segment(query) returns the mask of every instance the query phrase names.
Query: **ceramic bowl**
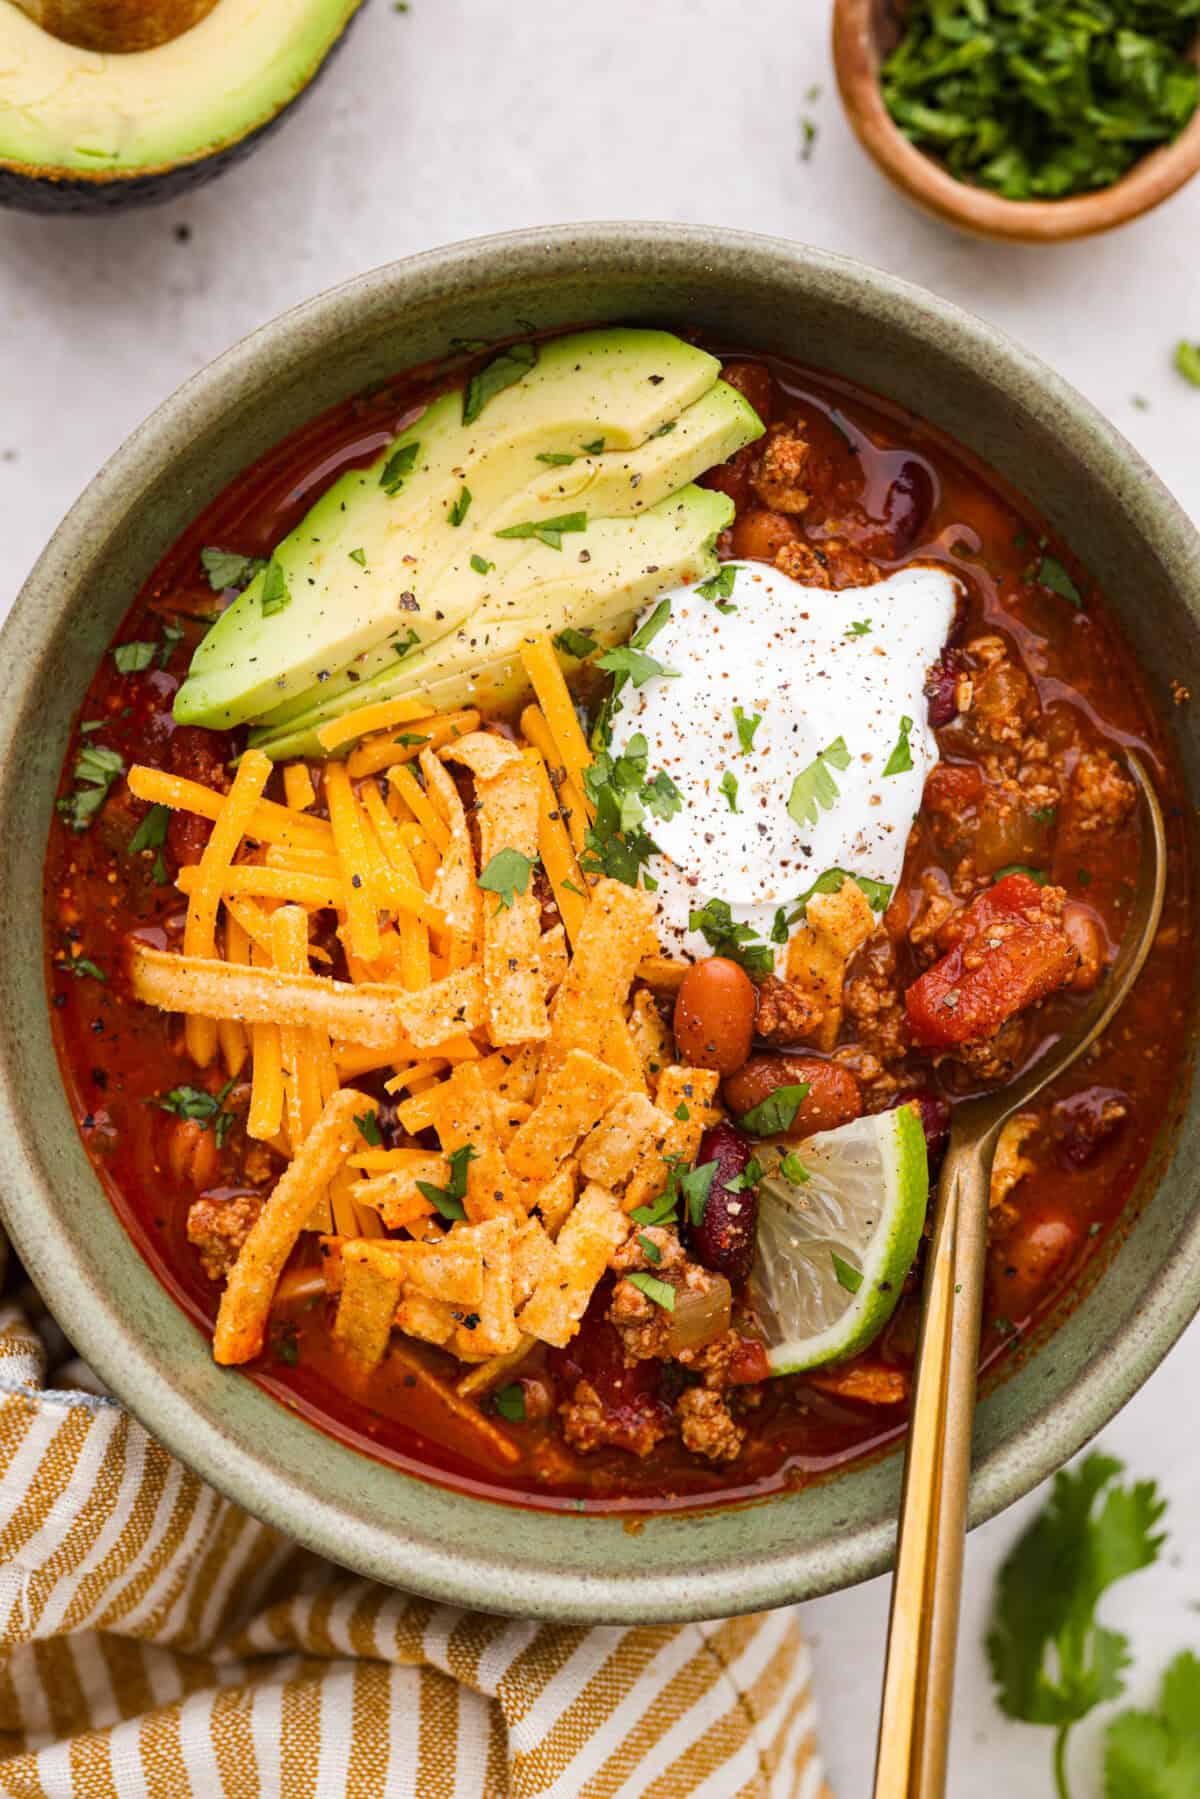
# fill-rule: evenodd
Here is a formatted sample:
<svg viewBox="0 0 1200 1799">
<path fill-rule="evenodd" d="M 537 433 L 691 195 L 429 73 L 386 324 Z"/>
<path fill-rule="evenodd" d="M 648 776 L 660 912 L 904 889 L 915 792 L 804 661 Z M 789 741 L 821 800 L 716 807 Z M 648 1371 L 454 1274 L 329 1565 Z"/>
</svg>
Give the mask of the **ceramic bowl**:
<svg viewBox="0 0 1200 1799">
<path fill-rule="evenodd" d="M 76 1346 L 146 1426 L 206 1479 L 287 1534 L 362 1573 L 441 1599 L 502 1611 L 584 1622 L 710 1617 L 780 1604 L 858 1581 L 887 1567 L 893 1549 L 901 1460 L 895 1453 L 793 1493 L 741 1507 L 653 1517 L 633 1531 L 618 1518 L 526 1512 L 412 1478 L 341 1445 L 211 1358 L 208 1344 L 143 1261 L 93 1175 L 61 1089 L 48 1023 L 38 896 L 56 778 L 85 687 L 138 586 L 185 525 L 246 465 L 315 413 L 385 376 L 445 351 L 450 339 L 604 321 L 699 327 L 716 340 L 779 351 L 872 388 L 935 422 L 1026 495 L 1100 576 L 1168 712 L 1172 677 L 1200 689 L 1200 538 L 1133 449 L 1053 372 L 975 318 L 882 272 L 790 242 L 681 225 L 611 224 L 532 231 L 453 246 L 367 274 L 270 323 L 179 389 L 131 438 L 85 491 L 35 568 L 3 632 L 0 713 L 0 941 L 4 946 L 0 1039 L 0 1175 L 4 1220 L 33 1278 Z M 1127 1238 L 1062 1309 L 1060 1325 L 984 1397 L 978 1415 L 971 1521 L 986 1519 L 1039 1482 L 1109 1419 L 1159 1361 L 1200 1304 L 1200 1217 L 1193 1214 L 1200 1122 L 1181 1070 L 1176 1140 L 1161 1145 L 1130 1208 Z M 1193 795 L 1200 794 L 1200 742 L 1181 743 Z"/>
<path fill-rule="evenodd" d="M 840 92 L 852 129 L 881 172 L 912 202 L 950 224 L 982 237 L 1033 243 L 1062 242 L 1093 235 L 1138 218 L 1171 196 L 1200 170 L 1200 109 L 1173 142 L 1160 146 L 1140 159 L 1119 181 L 1098 190 L 1058 200 L 1017 201 L 957 179 L 940 162 L 915 146 L 897 127 L 884 104 L 879 82 L 879 66 L 897 42 L 904 0 L 835 0 L 833 20 L 833 57 Z"/>
</svg>

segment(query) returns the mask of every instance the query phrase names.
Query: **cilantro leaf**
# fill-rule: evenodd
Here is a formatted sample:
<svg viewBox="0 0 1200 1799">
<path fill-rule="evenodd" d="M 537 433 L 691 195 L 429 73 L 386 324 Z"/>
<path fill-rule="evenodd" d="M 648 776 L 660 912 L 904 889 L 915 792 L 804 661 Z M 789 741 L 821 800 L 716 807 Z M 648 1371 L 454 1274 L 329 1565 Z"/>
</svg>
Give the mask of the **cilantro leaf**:
<svg viewBox="0 0 1200 1799">
<path fill-rule="evenodd" d="M 589 516 L 583 510 L 542 520 L 528 520 L 497 531 L 493 534 L 500 539 L 518 539 L 535 538 L 556 551 L 561 551 L 561 540 L 564 533 L 573 533 L 586 531 Z"/>
<path fill-rule="evenodd" d="M 762 720 L 762 715 L 756 714 L 747 718 L 740 705 L 734 705 L 733 712 L 741 753 L 749 754 L 752 750 L 755 733 Z"/>
<path fill-rule="evenodd" d="M 487 560 L 477 553 L 473 553 L 470 558 L 470 566 L 473 571 L 481 575 L 486 575 L 494 570 L 495 564 Z"/>
<path fill-rule="evenodd" d="M 658 1244 L 656 1243 L 644 1233 L 638 1233 L 637 1241 L 643 1253 L 652 1264 L 657 1265 L 662 1262 L 662 1251 Z"/>
<path fill-rule="evenodd" d="M 817 825 L 820 810 L 830 810 L 840 796 L 840 791 L 830 772 L 830 767 L 843 771 L 849 766 L 851 758 L 843 737 L 839 737 L 816 755 L 812 762 L 795 777 L 787 805 L 788 812 L 797 825 Z"/>
<path fill-rule="evenodd" d="M 536 459 L 540 462 L 552 466 L 567 466 L 572 464 L 576 458 L 573 454 L 564 452 L 544 452 L 537 454 Z"/>
<path fill-rule="evenodd" d="M 592 631 L 566 627 L 554 637 L 553 642 L 556 649 L 579 660 L 585 659 L 594 653 L 597 647 Z"/>
<path fill-rule="evenodd" d="M 604 437 L 600 437 L 590 442 L 582 444 L 581 448 L 584 453 L 590 455 L 596 455 L 601 454 L 604 450 L 606 441 Z"/>
<path fill-rule="evenodd" d="M 275 557 L 272 557 L 265 571 L 261 593 L 261 610 L 263 617 L 272 616 L 287 608 L 291 602 L 291 594 L 282 567 Z"/>
<path fill-rule="evenodd" d="M 484 891 L 496 893 L 499 897 L 496 910 L 512 908 L 516 894 L 524 895 L 528 888 L 531 874 L 537 859 L 528 857 L 513 848 L 504 848 L 495 853 L 477 878 L 477 886 Z"/>
<path fill-rule="evenodd" d="M 420 440 L 410 440 L 398 446 L 386 460 L 380 474 L 379 483 L 389 497 L 393 497 L 402 489 L 413 470 L 420 452 Z"/>
<path fill-rule="evenodd" d="M 648 1273 L 639 1271 L 626 1275 L 625 1279 L 661 1308 L 669 1312 L 674 1312 L 676 1300 L 675 1288 L 670 1284 Z"/>
<path fill-rule="evenodd" d="M 595 809 L 594 821 L 585 834 L 585 855 L 582 865 L 586 873 L 603 873 L 636 887 L 640 880 L 649 887 L 651 879 L 641 871 L 658 848 L 644 828 L 647 806 L 657 818 L 667 819 L 680 809 L 683 800 L 671 779 L 662 770 L 647 782 L 647 741 L 642 733 L 634 733 L 623 752 L 614 758 L 606 749 L 598 752 L 584 774 L 584 788 Z"/>
<path fill-rule="evenodd" d="M 1082 598 L 1077 586 L 1063 565 L 1051 556 L 1044 555 L 1039 565 L 1036 578 L 1040 585 L 1066 599 L 1078 609 L 1082 609 Z"/>
<path fill-rule="evenodd" d="M 898 739 L 883 770 L 884 778 L 909 771 L 914 767 L 909 739 L 909 735 L 913 727 L 913 719 L 907 715 L 901 717 Z"/>
<path fill-rule="evenodd" d="M 535 365 L 538 355 L 537 346 L 527 343 L 517 343 L 502 352 L 469 378 L 464 390 L 462 424 L 468 425 L 474 422 L 491 399 L 523 378 Z"/>
<path fill-rule="evenodd" d="M 524 1389 L 519 1382 L 514 1382 L 500 1389 L 494 1396 L 494 1406 L 497 1413 L 510 1422 L 524 1422 L 526 1417 Z"/>
<path fill-rule="evenodd" d="M 1026 864 L 1014 863 L 1002 867 L 994 871 L 992 878 L 994 884 L 1009 875 L 1017 873 L 1025 875 L 1041 886 L 1046 885 L 1048 878 L 1048 872 L 1044 869 L 1039 869 Z"/>
<path fill-rule="evenodd" d="M 810 1083 L 802 1083 L 781 1085 L 755 1106 L 741 1116 L 739 1122 L 742 1130 L 753 1136 L 769 1136 L 783 1133 L 789 1129 L 810 1089 Z"/>
<path fill-rule="evenodd" d="M 73 791 L 56 802 L 56 809 L 77 833 L 86 830 L 102 806 L 113 784 L 124 772 L 124 761 L 118 752 L 105 746 L 89 742 L 81 749 L 72 774 L 76 785 Z"/>
<path fill-rule="evenodd" d="M 843 635 L 850 637 L 861 637 L 871 633 L 872 627 L 870 620 L 857 620 L 852 622 Z"/>
<path fill-rule="evenodd" d="M 731 772 L 727 770 L 723 773 L 718 790 L 726 800 L 732 813 L 737 814 L 738 810 L 737 802 L 738 782 Z"/>
<path fill-rule="evenodd" d="M 815 893 L 837 893 L 847 879 L 859 886 L 872 909 L 879 913 L 884 912 L 890 902 L 893 890 L 892 884 L 835 867 L 824 871 L 817 879 L 797 900 L 789 922 L 795 923 L 805 916 L 808 903 Z"/>
<path fill-rule="evenodd" d="M 368 1111 L 361 1115 L 354 1115 L 354 1122 L 360 1134 L 369 1146 L 373 1148 L 380 1148 L 383 1143 L 383 1137 L 376 1113 L 372 1111 Z"/>
<path fill-rule="evenodd" d="M 185 633 L 182 627 L 168 621 L 164 623 L 161 644 L 159 650 L 159 666 L 162 670 L 167 668 L 175 648 L 183 640 Z"/>
<path fill-rule="evenodd" d="M 759 940 L 752 926 L 746 923 L 734 923 L 730 903 L 718 898 L 711 898 L 702 907 L 689 913 L 689 930 L 701 933 L 714 953 L 737 963 L 751 976 L 762 977 L 773 972 L 775 963 L 774 950 Z"/>
<path fill-rule="evenodd" d="M 700 1228 L 718 1165 L 714 1159 L 679 1175 L 678 1180 L 679 1193 L 686 1206 L 688 1220 L 694 1228 Z"/>
<path fill-rule="evenodd" d="M 653 677 L 678 678 L 679 671 L 668 668 L 654 658 L 629 644 L 605 651 L 597 660 L 597 666 L 611 673 L 628 677 L 637 689 Z"/>
<path fill-rule="evenodd" d="M 1106 1799 L 1192 1799 L 1200 1790 L 1200 1659 L 1185 1651 L 1172 1660 L 1164 1677 L 1156 1711 L 1129 1710 L 1117 1716 L 1109 1725 L 1105 1735 L 1104 1770 Z"/>
<path fill-rule="evenodd" d="M 863 1277 L 861 1271 L 838 1255 L 836 1251 L 830 1251 L 834 1271 L 838 1284 L 850 1294 L 855 1294 L 861 1289 Z"/>
<path fill-rule="evenodd" d="M 727 605 L 735 589 L 736 577 L 742 565 L 726 562 L 721 565 L 716 575 L 697 584 L 696 591 L 700 597 L 717 605 L 719 610 L 732 611 L 737 609 Z"/>
<path fill-rule="evenodd" d="M 242 590 L 267 565 L 264 559 L 206 546 L 200 550 L 200 560 L 212 590 L 219 593 L 232 589 Z"/>
<path fill-rule="evenodd" d="M 1065 1792 L 1065 1746 L 1069 1728 L 1100 1703 L 1120 1696 L 1129 1659 L 1127 1637 L 1101 1625 L 1096 1618 L 1097 1603 L 1111 1584 L 1155 1562 L 1164 1538 L 1155 1529 L 1166 1509 L 1153 1482 L 1121 1484 L 1122 1463 L 1093 1452 L 1077 1467 L 1057 1473 L 1049 1501 L 1018 1540 L 999 1570 L 986 1646 L 999 1707 L 1011 1718 L 1058 1727 L 1056 1758 L 1060 1791 Z"/>
<path fill-rule="evenodd" d="M 439 1215 L 451 1221 L 461 1221 L 467 1217 L 462 1202 L 467 1192 L 467 1172 L 469 1163 L 481 1153 L 472 1144 L 466 1144 L 449 1153 L 450 1179 L 445 1187 L 418 1180 L 416 1184 L 419 1191 L 435 1208 Z"/>
<path fill-rule="evenodd" d="M 133 641 L 116 645 L 111 652 L 118 672 L 125 674 L 142 671 L 150 667 L 154 661 L 159 647 L 153 642 L 147 641 Z"/>
<path fill-rule="evenodd" d="M 641 796 L 651 813 L 662 822 L 667 822 L 682 809 L 683 799 L 678 787 L 665 771 L 659 770 L 650 781 L 642 787 Z"/>
<path fill-rule="evenodd" d="M 1176 370 L 1195 386 L 1200 387 L 1200 342 L 1189 342 L 1183 339 L 1177 346 L 1174 359 Z"/>
<path fill-rule="evenodd" d="M 78 978 L 88 977 L 96 979 L 103 984 L 107 984 L 107 975 L 92 959 L 84 957 L 75 957 L 56 965 L 60 972 L 67 972 Z"/>
<path fill-rule="evenodd" d="M 813 1176 L 794 1151 L 788 1151 L 781 1156 L 779 1163 L 779 1172 L 786 1181 L 793 1185 L 803 1185 L 809 1182 Z"/>
<path fill-rule="evenodd" d="M 765 1170 L 756 1157 L 751 1157 L 743 1171 L 724 1183 L 725 1192 L 732 1193 L 755 1189 L 763 1178 Z"/>
<path fill-rule="evenodd" d="M 451 526 L 458 527 L 462 525 L 468 513 L 472 500 L 472 496 L 468 487 L 464 484 L 461 488 L 458 497 L 450 508 L 448 514 L 448 520 Z"/>
<path fill-rule="evenodd" d="M 161 851 L 166 839 L 171 810 L 165 805 L 153 804 L 139 823 L 127 847 L 126 854 L 133 855 L 143 851 L 152 850 L 156 852 L 153 867 L 153 873 L 156 883 L 164 885 L 168 877 Z"/>
<path fill-rule="evenodd" d="M 224 1103 L 236 1081 L 231 1077 L 217 1094 L 189 1085 L 181 1085 L 159 1096 L 153 1103 L 160 1108 L 182 1118 L 198 1122 L 204 1131 L 212 1127 L 218 1147 L 222 1146 L 235 1121 L 234 1115 L 224 1110 Z"/>
<path fill-rule="evenodd" d="M 367 564 L 365 548 L 359 547 L 349 552 L 349 558 L 365 568 Z"/>
</svg>

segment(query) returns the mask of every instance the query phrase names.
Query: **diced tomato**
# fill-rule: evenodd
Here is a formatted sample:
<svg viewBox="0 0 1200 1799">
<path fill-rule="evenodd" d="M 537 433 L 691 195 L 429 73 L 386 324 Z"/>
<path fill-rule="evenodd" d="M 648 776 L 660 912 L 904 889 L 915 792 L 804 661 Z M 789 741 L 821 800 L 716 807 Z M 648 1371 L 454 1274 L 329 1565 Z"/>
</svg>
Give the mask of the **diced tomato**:
<svg viewBox="0 0 1200 1799">
<path fill-rule="evenodd" d="M 958 815 L 978 800 L 983 790 L 984 783 L 982 774 L 977 764 L 961 764 L 939 761 L 931 771 L 924 787 L 923 807 L 930 811 L 948 816 Z"/>
<path fill-rule="evenodd" d="M 765 1348 L 762 1343 L 755 1339 L 742 1337 L 725 1371 L 725 1379 L 732 1385 L 749 1385 L 756 1384 L 769 1378 L 771 1371 Z"/>
<path fill-rule="evenodd" d="M 906 991 L 906 1013 L 915 1038 L 922 1046 L 940 1048 L 991 1037 L 1007 1019 L 1050 994 L 1072 977 L 1079 955 L 1057 919 L 1043 907 L 1044 891 L 1028 876 L 1014 873 L 994 885 L 952 921 L 958 942 Z"/>
</svg>

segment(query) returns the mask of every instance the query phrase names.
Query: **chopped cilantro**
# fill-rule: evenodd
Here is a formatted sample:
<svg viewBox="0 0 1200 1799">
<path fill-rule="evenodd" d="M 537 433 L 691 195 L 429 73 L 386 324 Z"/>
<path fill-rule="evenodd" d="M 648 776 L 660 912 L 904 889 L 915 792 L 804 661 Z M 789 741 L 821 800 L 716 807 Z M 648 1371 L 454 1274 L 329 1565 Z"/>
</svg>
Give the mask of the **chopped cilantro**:
<svg viewBox="0 0 1200 1799">
<path fill-rule="evenodd" d="M 113 784 L 124 772 L 123 759 L 117 751 L 89 742 L 81 749 L 73 771 L 74 791 L 56 801 L 56 811 L 69 822 L 73 830 L 81 832 L 87 828 L 101 808 Z"/>
<path fill-rule="evenodd" d="M 493 571 L 495 567 L 494 562 L 489 561 L 477 553 L 473 553 L 470 558 L 470 566 L 473 571 L 481 575 L 485 575 Z"/>
<path fill-rule="evenodd" d="M 812 762 L 795 777 L 786 809 L 797 825 L 817 825 L 821 809 L 829 810 L 840 796 L 840 791 L 830 772 L 830 766 L 843 771 L 849 766 L 851 758 L 843 737 L 839 736 L 816 756 Z"/>
<path fill-rule="evenodd" d="M 467 1217 L 462 1203 L 467 1190 L 467 1171 L 469 1163 L 480 1154 L 472 1144 L 466 1144 L 449 1153 L 450 1179 L 444 1188 L 431 1183 L 417 1180 L 416 1184 L 420 1193 L 434 1206 L 439 1215 L 449 1220 L 460 1221 Z"/>
<path fill-rule="evenodd" d="M 1013 863 L 1005 866 L 995 871 L 992 877 L 994 884 L 1013 874 L 1021 874 L 1029 877 L 1041 886 L 1046 884 L 1048 877 L 1047 871 L 1018 863 Z"/>
<path fill-rule="evenodd" d="M 366 554 L 364 548 L 360 547 L 349 552 L 349 558 L 365 568 L 366 566 Z"/>
<path fill-rule="evenodd" d="M 261 594 L 261 610 L 264 617 L 272 616 L 282 611 L 291 603 L 291 595 L 282 567 L 274 555 L 266 567 Z"/>
<path fill-rule="evenodd" d="M 679 1195 L 685 1203 L 688 1219 L 693 1228 L 699 1228 L 702 1223 L 709 1196 L 718 1165 L 715 1159 L 678 1176 Z"/>
<path fill-rule="evenodd" d="M 175 648 L 184 638 L 185 632 L 181 627 L 168 621 L 163 626 L 162 640 L 159 650 L 159 666 L 163 669 L 167 668 Z"/>
<path fill-rule="evenodd" d="M 383 1136 L 376 1112 L 368 1111 L 361 1115 L 354 1115 L 354 1122 L 360 1134 L 370 1147 L 375 1148 L 381 1147 L 383 1143 Z"/>
<path fill-rule="evenodd" d="M 740 1127 L 751 1135 L 764 1137 L 784 1133 L 789 1129 L 810 1089 L 809 1083 L 796 1083 L 781 1086 L 740 1117 Z"/>
<path fill-rule="evenodd" d="M 118 672 L 125 674 L 142 671 L 150 667 L 155 659 L 158 647 L 154 642 L 144 641 L 132 641 L 115 646 L 111 653 Z"/>
<path fill-rule="evenodd" d="M 1031 816 L 1036 822 L 1047 825 L 1053 825 L 1057 817 L 1057 807 L 1052 805 L 1034 809 Z"/>
<path fill-rule="evenodd" d="M 641 790 L 641 796 L 654 817 L 665 823 L 682 809 L 683 799 L 678 787 L 665 771 L 659 770 Z"/>
<path fill-rule="evenodd" d="M 576 458 L 573 454 L 564 452 L 545 452 L 538 453 L 536 459 L 540 462 L 553 466 L 567 466 L 572 464 Z"/>
<path fill-rule="evenodd" d="M 393 740 L 402 747 L 416 747 L 429 742 L 430 738 L 428 734 L 424 734 L 408 732 L 402 732 Z"/>
<path fill-rule="evenodd" d="M 390 498 L 401 491 L 413 470 L 420 452 L 420 440 L 409 440 L 395 449 L 385 462 L 380 474 L 379 484 Z"/>
<path fill-rule="evenodd" d="M 474 422 L 491 399 L 523 378 L 536 364 L 538 353 L 536 346 L 528 343 L 517 343 L 503 351 L 470 377 L 464 389 L 462 423 L 468 425 Z"/>
<path fill-rule="evenodd" d="M 634 1272 L 625 1277 L 628 1281 L 654 1303 L 666 1311 L 671 1312 L 675 1310 L 676 1296 L 674 1286 L 646 1272 Z"/>
<path fill-rule="evenodd" d="M 647 807 L 659 818 L 668 819 L 683 803 L 674 784 L 661 770 L 651 781 L 647 781 L 647 741 L 642 733 L 633 734 L 623 752 L 614 758 L 606 749 L 598 752 L 584 773 L 584 787 L 596 814 L 585 835 L 584 872 L 603 873 L 636 887 L 643 867 L 657 847 L 644 828 Z"/>
<path fill-rule="evenodd" d="M 841 1257 L 836 1251 L 831 1251 L 831 1258 L 835 1275 L 839 1285 L 850 1294 L 855 1294 L 860 1290 L 863 1278 L 860 1271 Z"/>
<path fill-rule="evenodd" d="M 762 720 L 762 715 L 755 714 L 748 719 L 740 706 L 735 704 L 733 712 L 741 754 L 749 754 L 752 750 L 755 733 Z"/>
<path fill-rule="evenodd" d="M 718 898 L 711 898 L 700 908 L 692 910 L 689 915 L 689 930 L 699 932 L 715 954 L 736 962 L 750 975 L 761 978 L 773 972 L 775 960 L 773 949 L 759 940 L 752 926 L 746 923 L 734 923 L 730 903 Z"/>
<path fill-rule="evenodd" d="M 581 448 L 584 453 L 590 455 L 596 455 L 601 454 L 604 450 L 606 441 L 604 437 L 600 437 L 588 443 L 583 444 Z"/>
<path fill-rule="evenodd" d="M 853 621 L 844 634 L 851 637 L 859 637 L 871 634 L 872 628 L 870 619 Z"/>
<path fill-rule="evenodd" d="M 780 1158 L 779 1171 L 787 1182 L 793 1185 L 805 1185 L 812 1179 L 811 1174 L 795 1151 L 788 1151 Z"/>
<path fill-rule="evenodd" d="M 912 770 L 913 766 L 909 735 L 913 727 L 913 719 L 905 714 L 901 720 L 898 738 L 883 771 L 883 776 L 887 777 Z"/>
<path fill-rule="evenodd" d="M 1177 345 L 1174 359 L 1176 370 L 1193 385 L 1200 387 L 1200 342 L 1191 342 L 1184 340 Z"/>
<path fill-rule="evenodd" d="M 642 1232 L 637 1234 L 637 1241 L 647 1259 L 654 1265 L 660 1264 L 662 1260 L 662 1251 L 658 1244 Z"/>
<path fill-rule="evenodd" d="M 737 802 L 738 782 L 728 769 L 723 775 L 718 787 L 719 791 L 727 801 L 730 811 L 736 814 L 738 810 Z"/>
<path fill-rule="evenodd" d="M 232 1076 L 217 1094 L 189 1085 L 181 1085 L 158 1097 L 154 1102 L 160 1108 L 182 1118 L 198 1122 L 203 1130 L 213 1129 L 218 1147 L 222 1146 L 235 1121 L 234 1116 L 224 1110 L 224 1103 L 235 1083 Z"/>
<path fill-rule="evenodd" d="M 733 594 L 737 575 L 742 565 L 730 562 L 721 565 L 716 575 L 698 584 L 696 590 L 700 597 L 717 605 L 719 610 L 727 612 L 737 610 L 727 604 Z"/>
<path fill-rule="evenodd" d="M 529 858 L 514 848 L 503 848 L 493 855 L 477 879 L 477 886 L 484 891 L 496 893 L 499 897 L 496 910 L 511 909 L 516 894 L 524 894 L 528 889 L 531 873 L 536 863 L 536 858 Z"/>
<path fill-rule="evenodd" d="M 514 1423 L 525 1422 L 526 1412 L 524 1389 L 520 1383 L 514 1382 L 505 1386 L 495 1394 L 494 1403 L 496 1412 L 508 1421 Z"/>
<path fill-rule="evenodd" d="M 127 855 L 133 855 L 143 851 L 152 850 L 156 851 L 153 867 L 154 880 L 159 884 L 164 884 L 168 876 L 161 851 L 165 843 L 170 817 L 170 809 L 164 805 L 154 803 L 139 823 L 127 847 Z"/>
<path fill-rule="evenodd" d="M 556 649 L 563 653 L 582 660 L 593 654 L 597 647 L 593 632 L 589 630 L 578 630 L 571 627 L 566 627 L 554 637 L 553 642 Z"/>
<path fill-rule="evenodd" d="M 464 484 L 461 488 L 458 496 L 448 513 L 448 520 L 451 526 L 460 527 L 463 523 L 469 510 L 472 500 L 472 496 L 468 487 Z"/>
<path fill-rule="evenodd" d="M 1044 554 L 1039 565 L 1036 578 L 1040 585 L 1066 599 L 1078 609 L 1082 607 L 1082 598 L 1078 588 L 1066 569 L 1055 558 Z"/>
<path fill-rule="evenodd" d="M 677 421 L 669 421 L 662 424 L 649 434 L 651 439 L 663 437 L 671 433 L 675 430 Z"/>
<path fill-rule="evenodd" d="M 206 546 L 200 550 L 200 560 L 212 590 L 219 593 L 232 589 L 242 590 L 267 565 L 264 559 Z"/>
<path fill-rule="evenodd" d="M 605 652 L 597 659 L 597 666 L 615 675 L 627 677 L 637 689 L 653 677 L 678 678 L 679 671 L 670 669 L 640 649 L 634 647 L 632 641 L 628 645 L 616 647 Z"/>
<path fill-rule="evenodd" d="M 724 1183 L 725 1191 L 729 1193 L 748 1191 L 757 1187 L 765 1172 L 757 1158 L 751 1157 L 743 1171 Z"/>
<path fill-rule="evenodd" d="M 93 960 L 85 957 L 70 958 L 57 966 L 64 972 L 68 972 L 78 978 L 89 977 L 106 984 L 107 976 Z"/>
<path fill-rule="evenodd" d="M 582 532 L 587 529 L 588 519 L 586 512 L 579 511 L 546 519 L 525 521 L 496 532 L 495 536 L 504 539 L 518 539 L 535 538 L 556 551 L 561 551 L 563 534 Z"/>
<path fill-rule="evenodd" d="M 412 626 L 407 628 L 403 640 L 398 641 L 393 636 L 392 645 L 398 658 L 402 659 L 415 646 L 421 641 L 418 634 Z"/>
</svg>

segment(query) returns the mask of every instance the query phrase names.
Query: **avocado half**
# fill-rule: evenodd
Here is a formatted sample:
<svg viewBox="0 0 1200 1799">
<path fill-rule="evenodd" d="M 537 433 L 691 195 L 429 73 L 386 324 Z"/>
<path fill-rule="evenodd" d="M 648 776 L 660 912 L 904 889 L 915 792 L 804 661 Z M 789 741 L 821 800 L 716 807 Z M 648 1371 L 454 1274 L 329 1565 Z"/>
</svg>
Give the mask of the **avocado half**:
<svg viewBox="0 0 1200 1799">
<path fill-rule="evenodd" d="M 0 0 L 0 204 L 34 212 L 95 212 L 169 200 L 209 180 L 250 151 L 308 91 L 363 0 L 219 0 L 188 30 L 150 48 L 108 54 L 65 41 L 29 15 L 32 0 Z"/>
</svg>

